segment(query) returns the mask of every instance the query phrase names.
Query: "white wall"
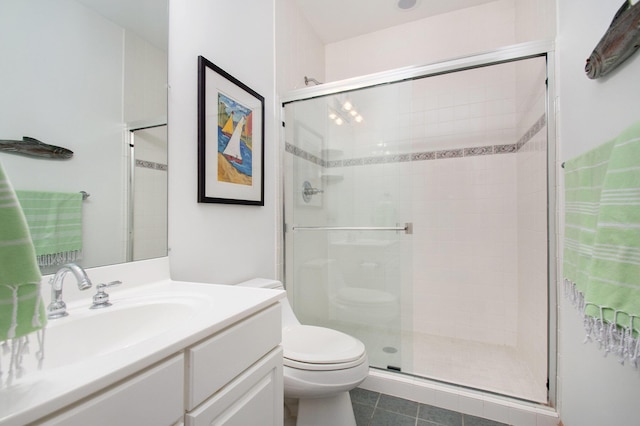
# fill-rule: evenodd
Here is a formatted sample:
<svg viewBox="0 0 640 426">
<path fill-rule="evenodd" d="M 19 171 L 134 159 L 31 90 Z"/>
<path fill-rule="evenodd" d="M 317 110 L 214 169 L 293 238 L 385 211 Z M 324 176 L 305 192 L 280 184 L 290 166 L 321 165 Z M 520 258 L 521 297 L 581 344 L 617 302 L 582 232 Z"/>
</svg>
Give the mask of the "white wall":
<svg viewBox="0 0 640 426">
<path fill-rule="evenodd" d="M 517 43 L 535 40 L 550 40 L 554 38 L 556 33 L 556 0 L 515 0 L 515 35 Z"/>
<path fill-rule="evenodd" d="M 276 115 L 275 104 L 274 16 L 275 8 L 273 1 L 238 0 L 231 2 L 193 0 L 170 2 L 169 83 L 169 169 L 169 239 L 171 270 L 173 279 L 231 284 L 257 276 L 276 277 L 276 210 L 280 208 L 276 201 L 278 132 L 274 124 Z M 197 203 L 197 55 L 202 55 L 260 94 L 265 97 L 265 207 Z"/>
<path fill-rule="evenodd" d="M 152 44 L 131 31 L 126 31 L 125 36 L 124 55 L 125 65 L 124 74 L 123 107 L 124 122 L 129 123 L 142 120 L 166 119 L 167 111 L 167 52 L 159 49 Z"/>
<path fill-rule="evenodd" d="M 325 68 L 324 45 L 320 39 L 315 33 L 306 19 L 299 9 L 296 0 L 275 0 L 276 6 L 276 58 L 277 80 L 277 93 L 281 95 L 291 90 L 305 87 L 304 76 L 314 78 L 321 82 L 325 81 Z"/>
<path fill-rule="evenodd" d="M 640 73 L 640 56 L 636 54 L 607 78 L 594 81 L 587 79 L 584 73 L 585 61 L 609 25 L 621 2 L 617 0 L 567 0 L 558 2 L 557 71 L 560 110 L 559 115 L 559 161 L 570 159 L 614 137 L 623 129 L 640 118 L 640 85 L 637 80 Z M 604 358 L 594 343 L 583 344 L 584 332 L 578 313 L 560 294 L 559 361 L 559 412 L 565 426 L 617 424 L 624 425 L 638 424 L 640 417 L 640 404 L 636 401 L 640 385 L 640 374 L 630 366 L 622 366 L 612 357 Z M 560 187 L 560 220 L 562 223 L 562 192 Z M 563 276 L 559 259 L 559 279 Z M 563 227 L 559 228 L 561 240 Z M 561 244 L 559 252 L 561 258 L 562 250 Z"/>
<path fill-rule="evenodd" d="M 456 57 L 487 51 L 516 43 L 514 19 L 514 0 L 499 0 L 490 3 L 431 17 L 327 45 L 326 49 L 326 80 L 333 81 L 413 65 L 422 65 Z"/>
</svg>

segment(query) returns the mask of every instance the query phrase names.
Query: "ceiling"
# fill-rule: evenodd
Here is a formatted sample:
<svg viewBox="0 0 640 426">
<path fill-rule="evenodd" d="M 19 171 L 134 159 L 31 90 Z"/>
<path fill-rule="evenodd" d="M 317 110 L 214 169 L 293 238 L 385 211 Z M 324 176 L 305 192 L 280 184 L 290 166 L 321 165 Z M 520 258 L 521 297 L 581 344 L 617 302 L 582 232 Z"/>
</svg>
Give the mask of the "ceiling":
<svg viewBox="0 0 640 426">
<path fill-rule="evenodd" d="M 398 2 L 407 2 L 411 0 L 295 0 L 303 14 L 322 41 L 326 44 L 350 38 L 432 16 L 491 2 L 497 0 L 416 0 L 416 6 L 408 10 L 403 10 L 397 7 Z M 114 22 L 134 31 L 161 49 L 166 50 L 168 35 L 167 26 L 168 18 L 167 1 L 149 0 L 78 0 Z"/>
<path fill-rule="evenodd" d="M 350 38 L 432 16 L 491 2 L 496 0 L 417 0 L 416 6 L 409 10 L 403 10 L 397 7 L 398 0 L 295 0 L 303 14 L 325 44 Z M 405 2 L 409 0 L 399 0 Z"/>
</svg>

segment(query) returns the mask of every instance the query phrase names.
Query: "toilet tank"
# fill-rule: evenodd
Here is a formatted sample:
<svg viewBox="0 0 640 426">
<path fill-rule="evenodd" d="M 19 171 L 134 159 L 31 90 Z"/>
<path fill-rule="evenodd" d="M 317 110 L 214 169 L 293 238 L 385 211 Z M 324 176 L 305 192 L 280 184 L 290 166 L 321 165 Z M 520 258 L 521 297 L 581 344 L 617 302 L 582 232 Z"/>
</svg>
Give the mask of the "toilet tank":
<svg viewBox="0 0 640 426">
<path fill-rule="evenodd" d="M 239 286 L 250 287 L 264 288 L 284 290 L 283 284 L 279 281 L 272 279 L 259 278 L 255 278 L 247 281 L 236 284 Z"/>
<path fill-rule="evenodd" d="M 236 284 L 239 286 L 249 287 L 270 289 L 285 290 L 283 284 L 279 281 L 271 279 L 259 278 L 254 279 Z M 282 318 L 283 326 L 294 325 L 299 325 L 300 323 L 292 309 L 287 297 L 286 297 L 280 301 L 282 309 Z"/>
</svg>

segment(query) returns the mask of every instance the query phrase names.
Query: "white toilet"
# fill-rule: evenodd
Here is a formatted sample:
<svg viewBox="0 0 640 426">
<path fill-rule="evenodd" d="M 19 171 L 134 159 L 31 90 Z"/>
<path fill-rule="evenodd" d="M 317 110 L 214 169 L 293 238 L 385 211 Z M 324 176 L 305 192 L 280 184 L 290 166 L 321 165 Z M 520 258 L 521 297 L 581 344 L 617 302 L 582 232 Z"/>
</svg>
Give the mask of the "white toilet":
<svg viewBox="0 0 640 426">
<path fill-rule="evenodd" d="M 282 342 L 284 357 L 284 397 L 298 399 L 297 426 L 355 426 L 356 424 L 350 397 L 348 392 L 364 381 L 368 374 L 369 367 L 364 344 L 354 337 L 329 328 L 303 325 L 298 321 L 286 297 L 281 301 L 283 317 Z M 264 279 L 254 279 L 237 285 L 244 286 L 285 290 L 280 281 Z"/>
</svg>

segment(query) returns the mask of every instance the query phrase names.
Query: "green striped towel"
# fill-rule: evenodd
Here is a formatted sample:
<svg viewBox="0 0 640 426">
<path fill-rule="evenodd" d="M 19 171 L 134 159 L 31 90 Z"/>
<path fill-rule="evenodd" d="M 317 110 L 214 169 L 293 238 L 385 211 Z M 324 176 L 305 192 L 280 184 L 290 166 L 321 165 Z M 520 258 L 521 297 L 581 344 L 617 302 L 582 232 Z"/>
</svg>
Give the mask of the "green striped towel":
<svg viewBox="0 0 640 426">
<path fill-rule="evenodd" d="M 41 267 L 66 264 L 80 259 L 82 251 L 82 194 L 78 192 L 70 193 L 16 190 L 16 193 L 26 218 L 37 255 L 38 263 Z"/>
<path fill-rule="evenodd" d="M 583 312 L 588 341 L 594 338 L 605 352 L 614 352 L 622 362 L 628 359 L 637 367 L 640 354 L 640 340 L 638 336 L 640 329 L 640 121 L 627 129 L 616 138 L 584 154 L 565 163 L 565 225 L 564 264 L 565 290 Z"/>
<path fill-rule="evenodd" d="M 24 354 L 28 352 L 29 335 L 35 332 L 41 345 L 46 321 L 40 290 L 41 275 L 36 260 L 35 252 L 24 216 L 11 185 L 0 163 L 0 345 L 4 348 L 0 352 L 9 358 L 8 376 L 5 382 L 10 384 L 15 375 L 19 376 L 22 371 L 20 363 Z M 0 354 L 0 386 L 2 386 L 2 371 L 4 363 Z M 36 356 L 42 360 L 42 345 Z"/>
</svg>

